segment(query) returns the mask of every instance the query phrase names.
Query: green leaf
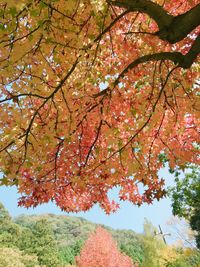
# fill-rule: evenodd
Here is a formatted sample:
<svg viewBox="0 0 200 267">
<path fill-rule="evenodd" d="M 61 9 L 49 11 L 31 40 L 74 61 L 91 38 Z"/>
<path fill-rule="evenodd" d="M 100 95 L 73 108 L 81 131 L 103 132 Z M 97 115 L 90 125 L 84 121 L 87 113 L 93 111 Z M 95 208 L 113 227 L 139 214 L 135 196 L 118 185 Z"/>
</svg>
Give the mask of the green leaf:
<svg viewBox="0 0 200 267">
<path fill-rule="evenodd" d="M 41 9 L 43 9 L 47 7 L 47 5 L 42 1 L 40 1 L 39 5 Z"/>
<path fill-rule="evenodd" d="M 15 17 L 17 13 L 17 9 L 15 7 L 11 7 L 13 8 L 10 8 L 9 13 L 13 16 L 11 17 Z"/>
<path fill-rule="evenodd" d="M 36 17 L 39 15 L 39 10 L 37 9 L 33 9 L 35 10 L 31 10 L 30 13 L 31 16 Z"/>
<path fill-rule="evenodd" d="M 4 176 L 4 177 L 0 179 L 0 185 L 6 185 L 7 187 L 8 183 L 8 179 Z"/>
</svg>

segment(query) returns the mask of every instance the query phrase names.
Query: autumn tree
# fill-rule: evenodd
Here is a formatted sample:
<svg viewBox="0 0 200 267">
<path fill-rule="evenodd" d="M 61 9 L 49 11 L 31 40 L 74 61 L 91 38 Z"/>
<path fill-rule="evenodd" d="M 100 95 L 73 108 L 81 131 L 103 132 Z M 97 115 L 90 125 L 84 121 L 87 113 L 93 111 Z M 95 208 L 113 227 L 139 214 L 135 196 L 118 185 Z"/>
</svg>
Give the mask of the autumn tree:
<svg viewBox="0 0 200 267">
<path fill-rule="evenodd" d="M 18 204 L 29 207 L 53 200 L 62 209 L 75 212 L 89 210 L 96 202 L 108 213 L 115 210 L 119 205 L 109 199 L 107 194 L 110 189 L 116 186 L 120 188 L 119 195 L 122 200 L 128 200 L 138 205 L 149 203 L 165 195 L 164 179 L 159 179 L 158 173 L 166 160 L 172 170 L 176 166 L 183 167 L 187 162 L 199 164 L 199 95 L 198 58 L 200 47 L 199 25 L 200 21 L 200 7 L 199 0 L 151 0 L 38 0 L 0 0 L 0 116 L 0 169 L 4 176 L 1 180 L 2 185 L 17 185 L 22 196 Z M 140 191 L 141 185 L 144 185 L 144 190 Z"/>
<path fill-rule="evenodd" d="M 96 232 L 92 234 L 86 242 L 79 256 L 76 257 L 76 262 L 78 267 L 106 267 L 104 266 L 111 267 L 133 267 L 132 261 L 129 257 L 124 254 L 120 253 L 115 242 L 112 240 L 112 236 L 104 229 L 100 227 L 96 228 Z"/>
</svg>

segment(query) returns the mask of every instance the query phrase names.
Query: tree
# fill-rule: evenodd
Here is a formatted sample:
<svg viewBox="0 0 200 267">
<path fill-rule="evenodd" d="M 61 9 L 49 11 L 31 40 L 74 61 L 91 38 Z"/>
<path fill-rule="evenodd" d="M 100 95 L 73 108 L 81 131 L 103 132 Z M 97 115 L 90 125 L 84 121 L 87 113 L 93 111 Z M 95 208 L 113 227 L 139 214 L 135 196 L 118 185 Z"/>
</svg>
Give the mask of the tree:
<svg viewBox="0 0 200 267">
<path fill-rule="evenodd" d="M 4 174 L 0 184 L 7 185 L 17 185 L 22 196 L 18 204 L 29 207 L 53 200 L 64 210 L 76 212 L 89 210 L 96 202 L 108 213 L 116 209 L 118 205 L 107 197 L 108 191 L 117 185 L 120 189 L 119 195 L 122 200 L 128 200 L 138 205 L 151 202 L 155 199 L 159 199 L 165 195 L 164 179 L 159 179 L 157 174 L 167 160 L 172 169 L 176 166 L 184 166 L 187 162 L 198 163 L 199 121 L 199 99 L 198 58 L 200 47 L 199 27 L 200 21 L 200 6 L 198 0 L 183 1 L 179 0 L 156 1 L 140 0 L 52 0 L 25 0 L 21 1 L 3 0 L 1 4 L 0 43 L 0 86 L 1 90 L 0 101 L 0 151 L 1 155 L 0 169 Z M 140 191 L 137 185 L 145 185 L 144 190 Z"/>
<path fill-rule="evenodd" d="M 160 267 L 159 261 L 160 259 L 159 251 L 165 246 L 163 241 L 160 237 L 156 235 L 157 230 L 156 229 L 149 221 L 145 219 L 144 226 L 143 246 L 144 253 L 142 265 L 140 266 L 145 267 Z"/>
<path fill-rule="evenodd" d="M 66 246 L 67 247 L 60 247 L 59 250 L 59 256 L 62 262 L 65 263 L 74 264 L 75 260 L 75 256 L 77 256 L 79 254 L 83 244 L 83 241 L 79 239 L 80 240 L 77 240 L 74 244 Z"/>
<path fill-rule="evenodd" d="M 157 230 L 151 223 L 146 220 L 144 223 L 143 247 L 144 252 L 142 264 L 139 266 L 144 267 L 199 267 L 200 259 L 200 255 L 197 249 L 193 248 L 191 242 L 189 247 L 184 247 L 182 243 L 181 244 L 177 244 L 173 246 L 167 245 L 163 241 L 163 237 L 157 234 Z"/>
<path fill-rule="evenodd" d="M 21 237 L 21 232 L 22 232 L 19 226 L 13 222 L 11 217 L 8 212 L 5 208 L 1 202 L 0 204 L 0 247 L 4 246 L 7 247 L 17 247 L 19 242 L 19 240 Z"/>
<path fill-rule="evenodd" d="M 143 258 L 143 250 L 140 244 L 141 243 L 142 243 L 141 241 L 135 244 L 131 243 L 133 242 L 126 243 L 122 243 L 120 246 L 120 251 L 130 257 L 134 263 L 138 263 L 138 264 L 142 262 Z"/>
<path fill-rule="evenodd" d="M 28 246 L 27 251 L 28 253 L 32 253 L 38 256 L 38 261 L 40 265 L 48 267 L 59 267 L 63 266 L 59 260 L 58 256 L 58 252 L 51 228 L 48 225 L 47 221 L 45 220 L 38 220 L 40 221 L 36 222 L 32 230 L 32 239 L 31 248 L 29 247 Z M 26 252 L 26 248 L 24 248 Z"/>
<path fill-rule="evenodd" d="M 66 264 L 73 264 L 74 262 L 75 254 L 74 256 L 73 251 L 70 246 L 63 248 L 62 246 L 59 250 L 59 257 L 62 262 Z"/>
<path fill-rule="evenodd" d="M 158 255 L 159 259 L 158 258 L 159 263 L 159 267 L 170 266 L 172 267 L 175 263 L 177 259 L 179 256 L 176 249 L 174 247 L 170 246 L 166 246 L 164 247 L 163 248 L 163 249 L 159 251 Z"/>
<path fill-rule="evenodd" d="M 11 216 L 10 216 L 8 211 L 7 211 L 4 206 L 0 201 L 0 222 L 1 226 L 5 223 L 9 222 L 10 220 L 11 222 Z"/>
<path fill-rule="evenodd" d="M 200 249 L 200 168 L 197 166 L 190 166 L 190 172 L 185 174 L 184 178 L 182 179 L 179 177 L 181 173 L 180 172 L 176 172 L 176 183 L 174 187 L 170 189 L 172 200 L 172 202 L 173 214 L 179 216 L 180 218 L 184 218 L 188 220 L 192 229 L 192 230 L 196 232 L 196 243 L 198 248 Z"/>
<path fill-rule="evenodd" d="M 16 249 L 12 248 L 0 247 L 0 267 L 14 267 L 12 266 L 21 267 L 39 267 L 38 261 L 36 256 L 23 254 L 19 249 L 15 248 Z"/>
<path fill-rule="evenodd" d="M 133 267 L 132 261 L 129 257 L 124 254 L 120 253 L 115 242 L 112 240 L 112 236 L 104 229 L 100 227 L 96 228 L 96 232 L 92 234 L 86 242 L 79 256 L 76 257 L 76 262 L 78 267 L 106 267 L 104 266 L 111 267 Z"/>
<path fill-rule="evenodd" d="M 195 233 L 191 228 L 188 220 L 186 220 L 182 219 L 177 216 L 174 216 L 170 218 L 170 219 L 167 223 L 168 227 L 169 227 L 167 231 L 168 231 L 171 236 L 172 240 L 173 238 L 173 243 L 177 246 L 182 248 L 186 248 L 190 247 L 192 248 L 196 248 L 195 235 Z"/>
<path fill-rule="evenodd" d="M 193 249 L 188 249 L 190 248 L 185 249 L 175 248 L 166 247 L 162 252 L 164 253 L 160 255 L 160 262 L 161 266 L 174 267 L 199 267 L 200 259 L 200 254 L 196 251 Z M 168 256 L 167 254 L 168 252 Z"/>
</svg>

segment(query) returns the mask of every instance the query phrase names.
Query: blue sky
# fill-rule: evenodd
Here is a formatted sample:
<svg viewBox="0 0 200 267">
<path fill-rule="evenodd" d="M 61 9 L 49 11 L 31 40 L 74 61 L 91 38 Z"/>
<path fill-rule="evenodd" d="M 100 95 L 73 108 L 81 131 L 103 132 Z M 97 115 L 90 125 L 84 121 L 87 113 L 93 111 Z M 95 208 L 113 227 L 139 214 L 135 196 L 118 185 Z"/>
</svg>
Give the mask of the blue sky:
<svg viewBox="0 0 200 267">
<path fill-rule="evenodd" d="M 172 215 L 171 208 L 171 203 L 169 199 L 166 198 L 159 201 L 155 201 L 152 205 L 144 205 L 140 207 L 137 207 L 130 203 L 126 202 L 120 202 L 121 208 L 115 213 L 110 215 L 106 215 L 97 205 L 89 211 L 84 213 L 82 212 L 75 214 L 69 213 L 73 216 L 83 217 L 93 222 L 107 225 L 112 227 L 116 229 L 131 229 L 137 232 L 142 232 L 143 226 L 144 218 L 146 218 L 152 222 L 156 227 L 160 224 L 165 232 L 166 227 L 166 223 Z M 10 214 L 14 217 L 21 214 L 40 214 L 44 213 L 63 214 L 69 215 L 65 212 L 63 212 L 57 207 L 52 203 L 47 204 L 39 206 L 33 209 L 31 208 L 27 209 L 23 208 L 17 206 L 17 199 L 19 196 L 15 187 L 10 188 L 6 187 L 0 187 L 0 200 L 8 210 Z M 159 176 L 165 178 L 167 186 L 172 185 L 173 183 L 173 177 L 169 174 L 167 170 L 162 170 Z M 116 190 L 110 193 L 113 198 L 116 198 Z"/>
</svg>

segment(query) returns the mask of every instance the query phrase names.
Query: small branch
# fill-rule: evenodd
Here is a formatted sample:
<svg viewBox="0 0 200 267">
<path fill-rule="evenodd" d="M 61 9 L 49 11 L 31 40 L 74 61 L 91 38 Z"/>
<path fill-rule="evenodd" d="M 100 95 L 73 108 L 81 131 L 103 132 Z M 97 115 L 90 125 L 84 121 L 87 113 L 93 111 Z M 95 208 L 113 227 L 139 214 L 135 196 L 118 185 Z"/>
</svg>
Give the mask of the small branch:
<svg viewBox="0 0 200 267">
<path fill-rule="evenodd" d="M 51 10 L 56 12 L 66 18 L 73 21 L 74 23 L 75 21 L 74 19 L 73 16 L 69 16 L 65 14 L 53 6 L 51 4 L 44 1 L 40 1 L 51 9 Z"/>
<path fill-rule="evenodd" d="M 95 39 L 94 42 L 96 42 L 100 40 L 104 34 L 108 32 L 119 20 L 127 14 L 129 13 L 129 10 L 127 10 L 123 12 L 110 23 Z"/>
<path fill-rule="evenodd" d="M 21 40 L 25 38 L 27 38 L 32 34 L 38 30 L 41 26 L 40 25 L 38 26 L 34 29 L 25 35 L 22 36 L 16 39 L 9 41 L 11 40 L 2 40 L 0 43 L 8 42 L 7 43 L 6 45 L 5 43 L 5 47 L 10 46 L 17 42 L 17 41 Z"/>
<path fill-rule="evenodd" d="M 98 140 L 102 125 L 103 121 L 101 120 L 98 127 L 97 131 L 96 136 L 90 147 L 85 161 L 84 166 L 85 167 L 86 166 L 89 159 L 90 153 L 91 155 L 92 150 L 95 145 L 97 141 Z"/>
<path fill-rule="evenodd" d="M 25 129 L 25 133 L 24 133 L 17 138 L 20 139 L 25 138 L 24 145 L 25 148 L 24 157 L 22 164 L 19 166 L 22 166 L 25 161 L 27 152 L 28 144 L 30 144 L 29 140 L 28 139 L 30 132 L 31 134 L 31 129 L 36 117 L 39 113 L 39 112 L 45 105 L 49 100 L 53 98 L 53 97 L 62 87 L 71 74 L 72 74 L 76 67 L 78 63 L 80 55 L 76 60 L 74 64 L 73 64 L 71 68 L 65 76 L 60 82 L 53 92 L 47 97 L 46 97 L 44 101 L 38 108 L 33 115 L 26 130 Z M 12 145 L 15 144 L 15 140 L 12 140 L 11 142 L 2 149 L 0 151 L 1 152 L 3 151 Z"/>
<path fill-rule="evenodd" d="M 79 56 L 75 62 L 72 67 L 66 75 L 61 81 L 59 84 L 51 94 L 48 97 L 47 96 L 45 100 L 39 107 L 35 112 L 32 117 L 32 119 L 31 119 L 28 127 L 26 131 L 26 138 L 25 143 L 27 143 L 28 137 L 28 135 L 31 130 L 31 128 L 35 119 L 35 118 L 39 112 L 42 107 L 44 107 L 44 106 L 48 101 L 49 100 L 55 95 L 64 84 L 65 82 L 73 72 L 75 68 L 78 63 L 79 58 Z"/>
<path fill-rule="evenodd" d="M 18 101 L 18 98 L 27 96 L 32 97 L 36 97 L 42 99 L 46 99 L 46 97 L 36 94 L 28 93 L 24 93 L 17 95 L 12 94 L 10 93 L 11 96 L 7 98 L 0 100 L 0 104 L 1 103 L 7 102 L 11 100 L 16 101 Z"/>
<path fill-rule="evenodd" d="M 113 157 L 117 154 L 120 154 L 126 147 L 132 143 L 134 139 L 138 136 L 149 123 L 156 109 L 156 107 L 159 101 L 167 83 L 170 77 L 174 70 L 178 68 L 179 67 L 175 67 L 171 69 L 171 70 L 167 75 L 165 80 L 160 91 L 156 100 L 152 108 L 152 110 L 145 122 L 143 124 L 137 131 L 134 135 L 130 136 L 129 140 L 119 149 L 115 151 L 109 156 L 106 158 L 100 163 L 95 167 L 93 171 L 95 170 L 107 161 Z"/>
</svg>

